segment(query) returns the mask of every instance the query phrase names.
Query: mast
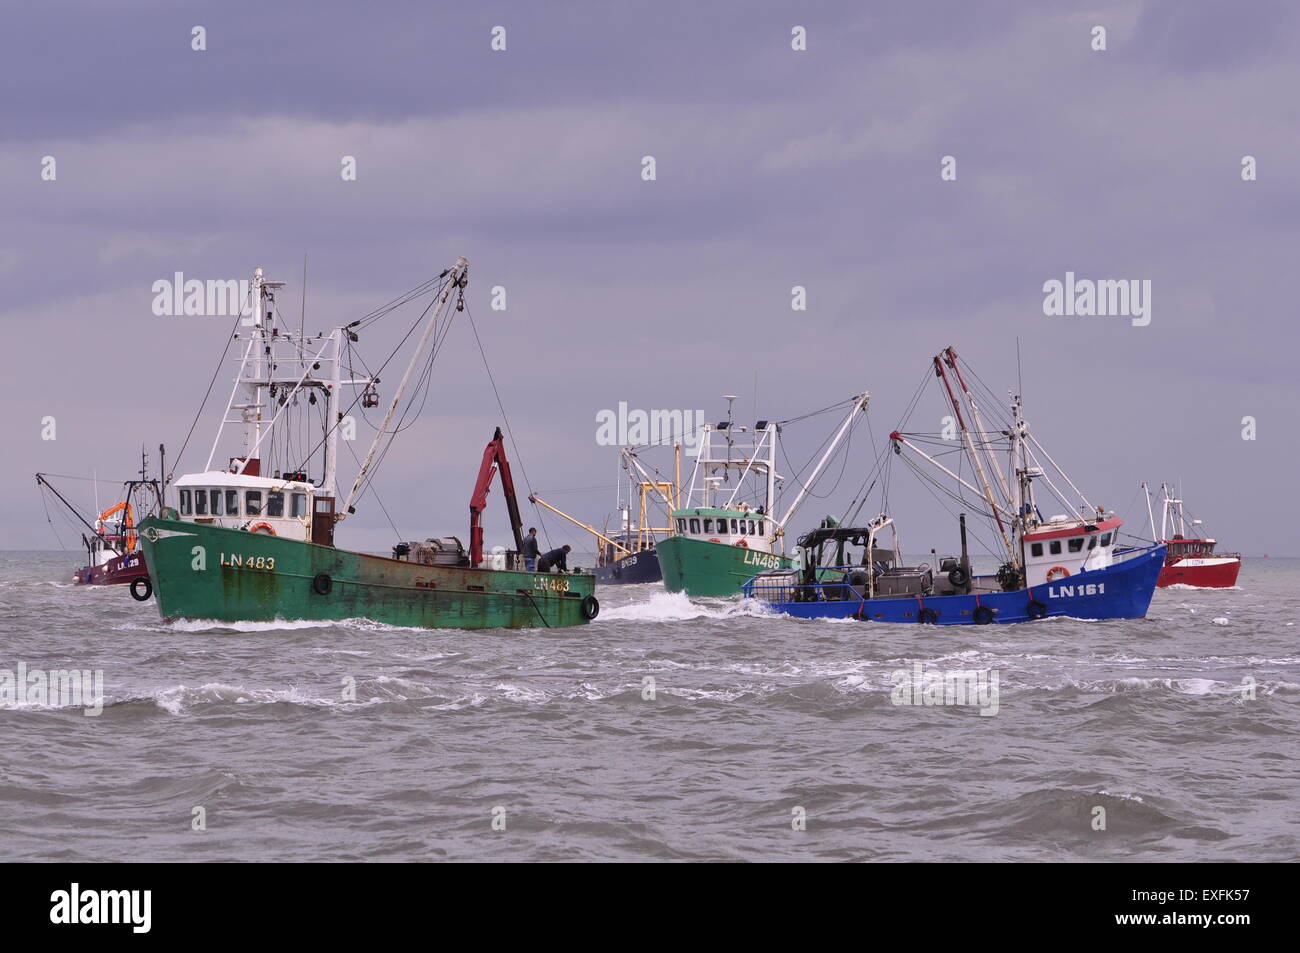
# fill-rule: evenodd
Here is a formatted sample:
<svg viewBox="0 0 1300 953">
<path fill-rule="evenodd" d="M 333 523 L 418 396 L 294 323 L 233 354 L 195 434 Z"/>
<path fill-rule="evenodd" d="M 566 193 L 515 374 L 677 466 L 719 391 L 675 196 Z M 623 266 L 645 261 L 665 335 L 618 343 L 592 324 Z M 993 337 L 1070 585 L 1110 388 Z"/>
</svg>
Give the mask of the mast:
<svg viewBox="0 0 1300 953">
<path fill-rule="evenodd" d="M 807 494 L 816 481 L 825 465 L 833 454 L 842 438 L 849 428 L 856 414 L 865 410 L 869 400 L 869 393 L 863 392 L 855 397 L 852 407 L 808 479 L 804 481 L 799 493 L 778 526 L 778 532 L 784 534 L 784 529 Z"/>
<path fill-rule="evenodd" d="M 336 489 L 339 433 L 341 421 L 340 401 L 341 389 L 341 367 L 342 329 L 337 329 L 330 334 L 333 341 L 333 363 L 331 379 L 326 397 L 326 417 L 327 431 L 324 452 L 325 457 L 321 488 L 323 496 L 336 496 Z"/>
<path fill-rule="evenodd" d="M 674 508 L 680 508 L 681 467 L 681 443 L 676 443 L 674 449 L 675 468 L 674 499 L 672 506 Z"/>
<path fill-rule="evenodd" d="M 982 435 L 988 432 L 985 428 L 974 396 L 967 385 L 958 363 L 955 348 L 949 347 L 942 352 L 945 362 L 953 371 L 971 414 L 976 430 Z M 984 451 L 991 469 L 997 477 L 1004 499 L 1010 501 L 1010 492 L 1006 481 L 998 465 L 991 446 L 982 440 Z"/>
<path fill-rule="evenodd" d="M 449 276 L 436 303 L 432 308 L 423 333 L 411 357 L 406 370 L 390 404 L 388 410 L 362 463 L 353 486 L 336 519 L 342 519 L 353 510 L 353 505 L 376 454 L 380 442 L 387 434 L 388 428 L 399 406 L 405 390 L 417 367 L 421 363 L 425 349 L 436 328 L 444 306 L 453 290 L 462 288 L 467 275 L 468 263 L 462 255 L 448 271 Z"/>
<path fill-rule="evenodd" d="M 1024 419 L 1021 397 L 1017 394 L 1012 399 L 1010 407 L 1012 418 L 1011 441 L 1011 461 L 1017 487 L 1016 514 L 1014 526 L 1020 546 L 1012 561 L 1017 566 L 1023 568 L 1023 536 L 1032 523 L 1036 522 L 1036 507 L 1032 479 L 1043 471 L 1030 466 L 1027 444 L 1027 424 Z"/>
<path fill-rule="evenodd" d="M 934 357 L 933 362 L 937 375 L 941 379 L 961 431 L 968 455 L 978 475 L 983 495 L 995 520 L 1009 559 L 1013 563 L 1017 563 L 1015 550 L 1000 514 L 1000 509 L 988 480 L 982 460 L 982 456 L 977 450 L 963 414 L 961 404 L 956 395 L 944 367 L 943 353 Z"/>
<path fill-rule="evenodd" d="M 1143 481 L 1141 485 L 1146 499 L 1149 519 L 1149 523 L 1153 540 L 1157 542 L 1161 539 L 1156 534 L 1150 492 L 1148 483 Z"/>
</svg>

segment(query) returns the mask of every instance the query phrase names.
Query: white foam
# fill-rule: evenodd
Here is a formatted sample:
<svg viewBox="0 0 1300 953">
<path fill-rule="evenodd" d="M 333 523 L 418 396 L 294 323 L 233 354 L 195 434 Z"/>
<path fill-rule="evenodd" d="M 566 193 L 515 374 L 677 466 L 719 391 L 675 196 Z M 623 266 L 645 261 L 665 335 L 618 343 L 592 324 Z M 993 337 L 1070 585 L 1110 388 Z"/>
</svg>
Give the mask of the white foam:
<svg viewBox="0 0 1300 953">
<path fill-rule="evenodd" d="M 214 682 L 191 688 L 182 685 L 154 693 L 153 700 L 157 706 L 170 714 L 179 715 L 200 704 L 233 703 L 271 704 L 284 702 L 317 707 L 329 707 L 343 704 L 337 699 L 313 698 L 305 695 L 295 686 L 285 689 L 250 689 L 225 683 Z"/>
<path fill-rule="evenodd" d="M 180 632 L 194 633 L 218 629 L 232 630 L 242 632 L 258 632 L 326 628 L 343 623 L 330 620 L 288 620 L 278 619 L 266 621 L 224 621 L 212 619 L 178 619 L 164 624 L 164 628 Z"/>
<path fill-rule="evenodd" d="M 692 602 L 685 593 L 654 592 L 647 601 L 603 609 L 595 623 L 610 621 L 663 622 L 686 621 L 701 619 L 723 619 L 769 615 L 766 605 L 758 600 L 743 600 L 713 607 Z"/>
</svg>

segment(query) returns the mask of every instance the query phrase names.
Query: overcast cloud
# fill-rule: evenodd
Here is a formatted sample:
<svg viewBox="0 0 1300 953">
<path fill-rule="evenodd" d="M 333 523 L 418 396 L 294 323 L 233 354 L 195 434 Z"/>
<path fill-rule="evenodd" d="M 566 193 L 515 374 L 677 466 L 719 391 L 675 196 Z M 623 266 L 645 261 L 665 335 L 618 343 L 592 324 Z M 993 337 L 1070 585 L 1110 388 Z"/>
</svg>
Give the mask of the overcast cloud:
<svg viewBox="0 0 1300 953">
<path fill-rule="evenodd" d="M 702 409 L 718 419 L 731 392 L 744 419 L 792 417 L 868 388 L 877 441 L 894 427 L 931 355 L 952 344 L 999 394 L 1015 384 L 1019 337 L 1027 410 L 1036 433 L 1093 500 L 1124 511 L 1142 480 L 1182 479 L 1189 506 L 1230 549 L 1296 555 L 1294 263 L 1300 194 L 1300 16 L 1289 2 L 1007 3 L 307 3 L 76 2 L 6 6 L 0 37 L 4 130 L 0 138 L 0 321 L 6 405 L 0 507 L 10 549 L 54 546 L 31 472 L 129 476 L 142 444 L 180 449 L 225 339 L 227 319 L 154 316 L 152 282 L 169 277 L 246 277 L 257 264 L 287 283 L 281 306 L 296 314 L 303 254 L 309 254 L 308 325 L 323 329 L 362 315 L 465 255 L 471 262 L 470 300 L 532 487 L 597 523 L 612 509 L 616 456 L 594 442 L 596 412 L 615 407 Z M 468 500 L 482 447 L 501 418 L 466 325 L 451 335 L 423 421 L 399 440 L 375 486 L 406 538 L 466 533 Z M 1154 308 L 1147 328 L 1120 317 L 1045 317 L 1042 284 L 1070 270 L 1082 277 L 1150 279 Z M 952 521 L 900 479 L 892 502 L 911 549 L 952 548 Z M 802 511 L 802 524 L 842 508 L 872 457 L 864 430 L 840 486 Z M 393 536 L 377 507 L 362 507 L 339 541 L 358 548 L 386 549 Z M 837 422 L 825 417 L 787 432 L 790 459 L 802 464 Z M 209 405 L 180 470 L 201 465 L 220 410 Z M 944 408 L 931 399 L 911 427 L 937 431 Z M 488 542 L 504 542 L 504 513 L 497 497 Z M 808 288 L 808 311 L 790 311 L 791 286 Z M 491 286 L 507 287 L 508 310 L 488 308 Z M 790 50 L 792 26 L 807 27 L 808 51 Z M 357 157 L 357 181 L 340 179 L 341 156 Z M 957 181 L 940 181 L 942 156 L 957 158 Z M 509 49 L 493 53 L 489 30 L 505 26 Z M 657 158 L 657 181 L 641 181 L 641 156 Z M 190 50 L 192 26 L 207 28 L 207 51 Z M 1257 158 L 1258 181 L 1241 181 L 1244 155 Z M 1107 27 L 1107 51 L 1090 49 L 1093 26 Z M 40 439 L 45 415 L 58 419 L 58 440 Z M 588 542 L 550 521 L 553 541 Z M 57 180 L 41 180 L 43 156 L 57 158 Z M 1258 440 L 1241 439 L 1244 416 L 1257 419 Z M 1145 511 L 1124 513 L 1144 531 Z"/>
</svg>

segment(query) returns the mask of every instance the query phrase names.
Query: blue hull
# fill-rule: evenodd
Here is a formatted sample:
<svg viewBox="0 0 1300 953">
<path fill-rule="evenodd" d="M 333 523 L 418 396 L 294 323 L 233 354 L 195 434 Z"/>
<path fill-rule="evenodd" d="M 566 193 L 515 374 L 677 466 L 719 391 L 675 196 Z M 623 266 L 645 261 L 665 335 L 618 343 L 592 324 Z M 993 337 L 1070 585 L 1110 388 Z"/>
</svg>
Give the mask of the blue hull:
<svg viewBox="0 0 1300 953">
<path fill-rule="evenodd" d="M 1122 562 L 1101 570 L 1085 571 L 1066 578 L 1018 591 L 923 597 L 901 597 L 823 601 L 770 601 L 773 611 L 801 618 L 854 618 L 864 621 L 950 625 L 1026 622 L 1041 618 L 1065 616 L 1088 620 L 1144 618 L 1147 613 L 1165 557 L 1164 545 L 1136 552 Z M 761 594 L 761 577 L 754 577 L 744 588 L 747 598 Z"/>
<path fill-rule="evenodd" d="M 633 584 L 661 582 L 663 577 L 658 554 L 653 550 L 644 550 L 624 557 L 604 566 L 593 569 L 597 584 L 605 585 L 620 584 Z"/>
</svg>

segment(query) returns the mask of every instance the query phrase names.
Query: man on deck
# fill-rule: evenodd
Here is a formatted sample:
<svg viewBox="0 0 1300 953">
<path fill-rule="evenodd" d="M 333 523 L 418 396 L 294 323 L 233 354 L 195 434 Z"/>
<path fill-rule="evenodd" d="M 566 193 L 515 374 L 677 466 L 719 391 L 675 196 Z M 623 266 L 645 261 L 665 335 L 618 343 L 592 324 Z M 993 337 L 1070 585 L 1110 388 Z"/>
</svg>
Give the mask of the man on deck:
<svg viewBox="0 0 1300 953">
<path fill-rule="evenodd" d="M 534 571 L 540 551 L 536 527 L 530 527 L 527 535 L 523 540 L 522 550 L 521 554 L 527 571 Z"/>
<path fill-rule="evenodd" d="M 567 554 L 571 551 L 571 547 L 567 544 L 559 548 L 549 551 L 540 557 L 537 564 L 537 572 L 550 572 L 553 568 L 568 573 L 567 560 Z"/>
</svg>

